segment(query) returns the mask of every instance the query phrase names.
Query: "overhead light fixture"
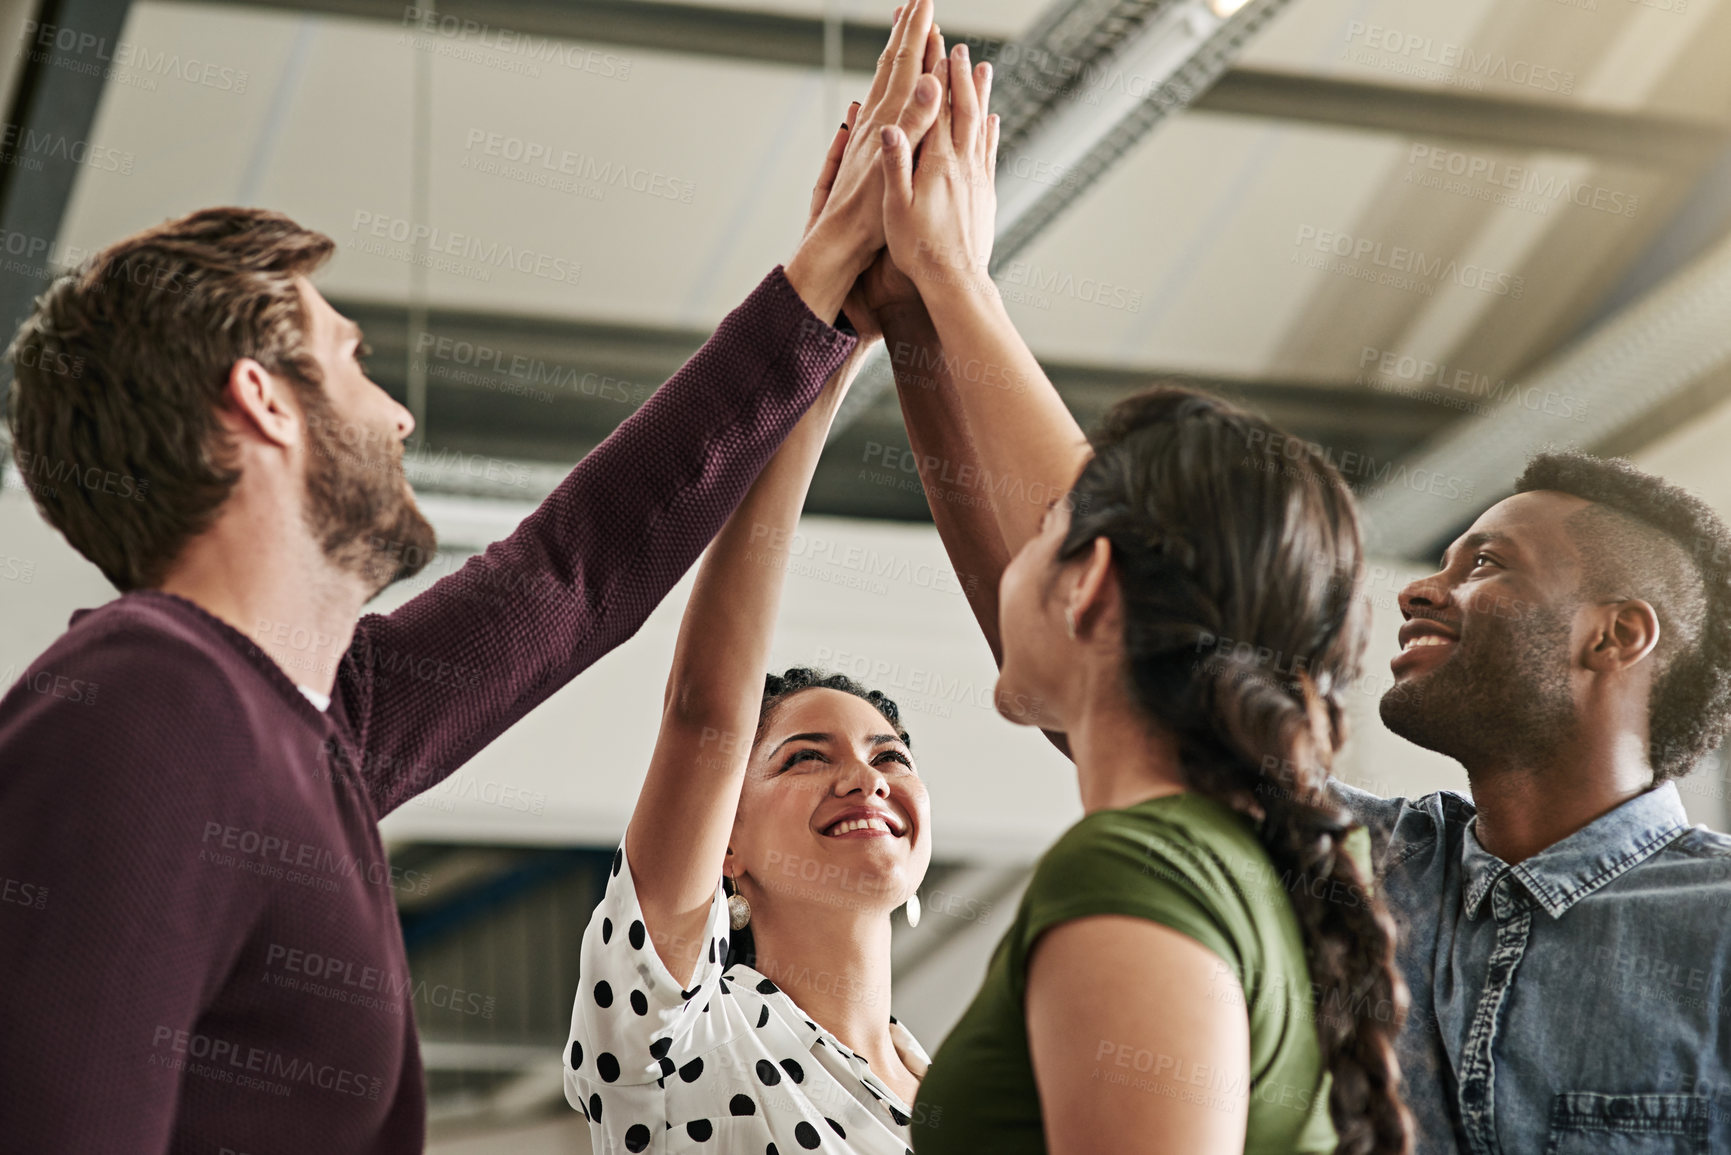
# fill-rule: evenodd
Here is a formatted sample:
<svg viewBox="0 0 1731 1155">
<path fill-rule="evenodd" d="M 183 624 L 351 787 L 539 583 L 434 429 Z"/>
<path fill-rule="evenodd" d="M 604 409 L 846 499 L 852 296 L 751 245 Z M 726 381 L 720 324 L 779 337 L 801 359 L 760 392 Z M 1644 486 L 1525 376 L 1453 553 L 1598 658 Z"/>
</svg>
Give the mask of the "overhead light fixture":
<svg viewBox="0 0 1731 1155">
<path fill-rule="evenodd" d="M 1248 2 L 1248 0 L 1208 0 L 1208 6 L 1215 15 L 1223 19 L 1228 18 L 1234 14 Z"/>
</svg>

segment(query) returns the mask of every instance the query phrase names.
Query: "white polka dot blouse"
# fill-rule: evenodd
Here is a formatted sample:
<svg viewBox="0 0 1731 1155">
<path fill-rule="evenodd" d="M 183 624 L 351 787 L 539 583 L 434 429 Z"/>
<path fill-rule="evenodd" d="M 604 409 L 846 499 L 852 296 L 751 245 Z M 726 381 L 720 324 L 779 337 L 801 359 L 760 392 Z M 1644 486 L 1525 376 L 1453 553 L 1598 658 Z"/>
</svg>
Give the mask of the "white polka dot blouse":
<svg viewBox="0 0 1731 1155">
<path fill-rule="evenodd" d="M 805 1015 L 789 996 L 756 969 L 737 963 L 723 970 L 729 927 L 726 904 L 719 882 L 704 932 L 706 944 L 689 991 L 674 980 L 649 940 L 622 843 L 614 857 L 606 893 L 586 928 L 580 955 L 581 984 L 576 996 L 564 1065 L 565 1096 L 589 1121 L 595 1154 L 706 1152 L 753 1155 L 794 1155 L 806 1151 L 868 1155 L 909 1155 L 909 1106 L 873 1074 L 866 1062 Z M 891 1015 L 891 1034 L 898 1053 L 911 1072 L 923 1078 L 930 1061 L 919 1042 Z"/>
</svg>

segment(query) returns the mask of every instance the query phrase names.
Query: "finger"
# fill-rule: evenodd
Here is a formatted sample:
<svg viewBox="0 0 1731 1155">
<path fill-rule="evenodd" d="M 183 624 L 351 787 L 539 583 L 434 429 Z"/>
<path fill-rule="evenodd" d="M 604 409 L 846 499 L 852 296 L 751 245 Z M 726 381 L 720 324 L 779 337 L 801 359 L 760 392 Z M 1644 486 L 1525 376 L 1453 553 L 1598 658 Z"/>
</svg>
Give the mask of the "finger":
<svg viewBox="0 0 1731 1155">
<path fill-rule="evenodd" d="M 951 83 L 952 65 L 946 57 L 939 62 L 931 74 L 938 82 L 939 90 L 936 102 L 937 117 L 925 146 L 928 150 L 934 147 L 946 154 L 954 153 L 951 100 Z"/>
<path fill-rule="evenodd" d="M 989 62 L 982 62 L 974 68 L 974 77 L 978 110 L 980 117 L 989 119 L 994 73 L 992 66 Z"/>
<path fill-rule="evenodd" d="M 981 134 L 980 112 L 978 94 L 972 74 L 967 45 L 963 43 L 957 45 L 951 56 L 949 72 L 951 76 L 949 108 L 952 138 L 958 154 L 970 157 L 978 156 Z"/>
<path fill-rule="evenodd" d="M 906 29 L 906 6 L 897 8 L 890 35 L 874 71 L 874 79 L 864 103 L 869 108 L 875 108 L 883 99 L 888 87 L 892 65 Z"/>
<path fill-rule="evenodd" d="M 925 46 L 933 24 L 933 0 L 912 0 L 903 20 L 901 39 L 892 55 L 889 81 L 885 98 L 894 103 L 905 103 L 921 73 L 921 67 L 924 62 Z"/>
<path fill-rule="evenodd" d="M 944 44 L 941 30 L 934 26 L 927 38 L 926 47 L 926 53 L 922 66 L 922 73 L 930 73 L 944 56 Z"/>
<path fill-rule="evenodd" d="M 987 122 L 988 127 L 986 144 L 988 173 L 990 178 L 994 181 L 998 162 L 1000 127 L 1000 117 L 994 113 L 989 116 Z"/>
<path fill-rule="evenodd" d="M 834 185 L 850 136 L 848 124 L 839 127 L 827 153 L 817 182 L 813 191 L 809 219 L 814 219 L 826 204 Z"/>
<path fill-rule="evenodd" d="M 851 132 L 856 125 L 858 116 L 862 106 L 860 101 L 855 101 L 850 104 L 848 112 L 844 122 L 844 127 Z"/>
<path fill-rule="evenodd" d="M 881 136 L 882 144 L 882 160 L 885 185 L 885 213 L 886 221 L 893 215 L 897 217 L 911 208 L 913 201 L 912 168 L 913 144 L 898 126 L 890 125 L 883 128 Z"/>
<path fill-rule="evenodd" d="M 896 125 L 908 140 L 910 151 L 919 146 L 938 119 L 941 103 L 942 86 L 935 76 L 927 75 L 919 78 L 915 86 L 912 98 L 903 109 Z"/>
</svg>

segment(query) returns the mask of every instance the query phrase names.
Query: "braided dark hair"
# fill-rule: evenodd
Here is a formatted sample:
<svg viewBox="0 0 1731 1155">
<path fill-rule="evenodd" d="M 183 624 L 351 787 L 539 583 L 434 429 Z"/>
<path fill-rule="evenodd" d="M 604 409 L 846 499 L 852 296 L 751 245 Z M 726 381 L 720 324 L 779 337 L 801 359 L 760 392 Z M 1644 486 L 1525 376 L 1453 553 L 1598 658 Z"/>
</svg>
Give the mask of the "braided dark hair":
<svg viewBox="0 0 1731 1155">
<path fill-rule="evenodd" d="M 1395 1045 L 1408 999 L 1395 962 L 1396 926 L 1344 844 L 1356 822 L 1325 788 L 1332 759 L 1346 735 L 1340 692 L 1356 676 L 1366 641 L 1359 523 L 1349 489 L 1322 452 L 1211 396 L 1162 386 L 1128 398 L 1111 409 L 1071 494 L 1072 520 L 1058 559 L 1080 558 L 1102 535 L 1110 541 L 1123 599 L 1128 674 L 1134 696 L 1145 713 L 1177 737 L 1187 786 L 1250 817 L 1287 890 L 1303 934 L 1311 979 L 1322 1000 L 1315 1018 L 1322 1055 L 1332 1079 L 1329 1104 L 1341 1155 L 1402 1155 L 1410 1149 L 1412 1122 L 1402 1101 Z"/>
<path fill-rule="evenodd" d="M 832 689 L 858 697 L 869 703 L 889 722 L 904 745 L 911 747 L 911 738 L 901 723 L 899 705 L 880 691 L 869 689 L 846 675 L 825 673 L 806 667 L 792 667 L 779 675 L 771 673 L 766 676 L 754 743 L 760 740 L 776 709 L 795 694 L 812 689 Z M 751 926 L 731 932 L 724 968 L 740 962 L 748 966 L 756 966 L 756 951 Z M 724 891 L 730 895 L 735 892 L 732 881 L 723 876 Z"/>
</svg>

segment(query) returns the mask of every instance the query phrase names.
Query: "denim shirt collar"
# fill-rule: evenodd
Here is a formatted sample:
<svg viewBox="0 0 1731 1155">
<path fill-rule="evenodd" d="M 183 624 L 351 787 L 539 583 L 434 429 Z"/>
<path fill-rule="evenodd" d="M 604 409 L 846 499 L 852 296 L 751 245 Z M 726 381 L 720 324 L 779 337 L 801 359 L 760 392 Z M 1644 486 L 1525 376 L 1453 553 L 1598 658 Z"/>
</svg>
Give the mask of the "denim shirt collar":
<svg viewBox="0 0 1731 1155">
<path fill-rule="evenodd" d="M 1466 915 L 1478 919 L 1495 883 L 1506 872 L 1513 875 L 1552 919 L 1560 918 L 1574 904 L 1659 851 L 1690 827 L 1674 782 L 1667 782 L 1635 797 L 1562 840 L 1512 867 L 1483 848 L 1476 836 L 1476 816 L 1466 828 L 1462 852 Z"/>
</svg>

